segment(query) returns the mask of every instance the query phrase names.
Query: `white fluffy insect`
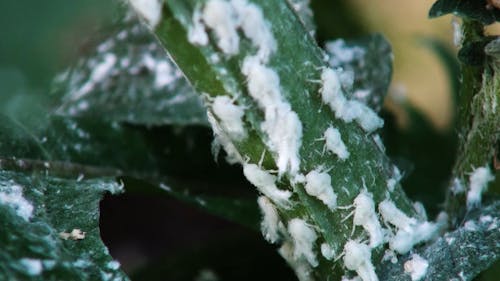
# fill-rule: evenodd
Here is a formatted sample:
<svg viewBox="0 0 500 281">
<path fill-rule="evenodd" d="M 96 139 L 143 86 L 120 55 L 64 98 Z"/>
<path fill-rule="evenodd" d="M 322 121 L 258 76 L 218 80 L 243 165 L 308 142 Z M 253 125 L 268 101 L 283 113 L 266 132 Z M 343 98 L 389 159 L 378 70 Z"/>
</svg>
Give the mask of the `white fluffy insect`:
<svg viewBox="0 0 500 281">
<path fill-rule="evenodd" d="M 292 241 L 287 240 L 281 246 L 278 251 L 281 256 L 287 261 L 294 270 L 296 274 L 299 281 L 313 281 L 312 272 L 312 268 L 306 260 L 302 258 L 296 259 L 294 256 L 294 246 Z"/>
<path fill-rule="evenodd" d="M 334 210 L 337 205 L 337 195 L 335 194 L 331 185 L 331 177 L 326 172 L 322 172 L 318 170 L 313 170 L 306 175 L 306 180 L 305 189 L 308 194 L 315 197 L 324 203 L 330 210 Z"/>
<path fill-rule="evenodd" d="M 347 159 L 350 155 L 349 151 L 348 151 L 346 146 L 342 140 L 341 135 L 338 129 L 333 127 L 334 126 L 330 126 L 324 133 L 325 144 L 327 149 L 331 152 L 335 154 L 342 160 L 343 160 Z"/>
<path fill-rule="evenodd" d="M 417 254 L 413 254 L 411 258 L 411 259 L 406 262 L 405 261 L 404 267 L 405 273 L 410 274 L 411 278 L 412 281 L 417 281 L 421 280 L 425 277 L 429 265 L 427 260 L 426 260 Z"/>
<path fill-rule="evenodd" d="M 363 281 L 379 281 L 375 271 L 374 267 L 371 261 L 371 249 L 368 245 L 351 240 L 349 240 L 344 247 L 344 252 L 345 254 L 343 260 L 345 265 L 347 269 L 355 271 Z"/>
<path fill-rule="evenodd" d="M 388 199 L 386 199 L 380 203 L 378 207 L 380 213 L 385 222 L 387 222 L 395 226 L 396 228 L 408 231 L 412 229 L 417 223 L 416 219 L 408 217 L 406 214 L 396 207 L 394 203 Z"/>
<path fill-rule="evenodd" d="M 475 169 L 472 173 L 469 178 L 469 190 L 467 193 L 467 197 L 466 201 L 467 205 L 467 209 L 469 210 L 480 205 L 482 198 L 482 193 L 487 189 L 489 182 L 493 181 L 494 177 L 491 171 L 488 166 L 480 167 Z"/>
<path fill-rule="evenodd" d="M 288 224 L 288 231 L 293 241 L 294 249 L 294 258 L 297 259 L 303 258 L 308 261 L 309 264 L 314 267 L 318 266 L 318 262 L 315 254 L 313 250 L 314 244 L 317 239 L 317 235 L 313 228 L 307 224 L 303 219 L 295 218 L 290 220 Z"/>
<path fill-rule="evenodd" d="M 355 208 L 353 221 L 354 225 L 359 225 L 363 227 L 368 233 L 370 238 L 370 247 L 374 248 L 380 245 L 384 242 L 384 238 L 383 231 L 375 211 L 375 207 L 373 199 L 373 195 L 365 190 L 364 190 L 355 198 L 354 203 Z"/>
<path fill-rule="evenodd" d="M 211 126 L 215 136 L 213 145 L 214 155 L 217 155 L 218 150 L 221 144 L 227 154 L 226 161 L 231 164 L 239 163 L 243 163 L 242 155 L 241 156 L 231 140 L 224 131 L 219 125 L 216 119 L 209 110 L 207 113 L 207 118 Z"/>
<path fill-rule="evenodd" d="M 328 68 L 324 68 L 321 75 L 322 86 L 320 90 L 323 103 L 327 104 L 335 113 L 336 117 L 348 123 L 354 120 L 367 132 L 372 132 L 377 129 L 382 127 L 384 123 L 383 121 L 374 111 L 364 104 L 356 100 L 348 100 L 344 95 L 341 88 L 341 84 L 339 75 L 335 70 Z"/>
<path fill-rule="evenodd" d="M 272 202 L 268 198 L 264 196 L 260 196 L 257 201 L 261 211 L 263 217 L 261 224 L 261 230 L 264 237 L 267 241 L 271 243 L 275 243 L 279 240 L 280 236 L 279 232 L 280 226 L 279 228 L 280 221 L 278 212 L 276 208 Z"/>
<path fill-rule="evenodd" d="M 300 160 L 299 151 L 301 146 L 302 136 L 302 125 L 297 114 L 290 109 L 288 104 L 283 104 L 278 111 L 276 119 L 266 119 L 262 126 L 263 131 L 266 132 L 269 138 L 269 145 L 273 151 L 277 153 L 278 159 L 276 160 L 279 173 L 282 174 L 286 171 L 290 173 L 291 176 L 296 175 L 300 167 Z"/>
<path fill-rule="evenodd" d="M 232 0 L 231 3 L 238 15 L 239 19 L 239 24 L 245 35 L 258 49 L 257 55 L 262 62 L 267 62 L 271 54 L 276 51 L 277 45 L 269 24 L 265 20 L 261 9 L 256 5 L 245 0 Z"/>
<path fill-rule="evenodd" d="M 299 150 L 301 145 L 302 135 L 302 125 L 297 114 L 291 110 L 290 104 L 284 101 L 281 94 L 279 77 L 275 71 L 261 63 L 256 56 L 251 56 L 244 59 L 242 69 L 242 73 L 247 76 L 248 86 L 248 91 L 251 97 L 256 100 L 260 108 L 264 110 L 265 116 L 265 120 L 260 127 L 268 135 L 268 144 L 273 152 L 278 155 L 277 165 L 280 175 L 287 171 L 293 176 L 298 172 L 300 164 Z"/>
<path fill-rule="evenodd" d="M 244 127 L 242 119 L 244 115 L 244 108 L 241 106 L 235 105 L 229 97 L 225 96 L 218 96 L 214 98 L 212 105 L 212 109 L 214 113 L 220 120 L 222 126 L 228 134 L 233 140 L 240 141 L 247 137 L 247 133 Z"/>
<path fill-rule="evenodd" d="M 397 231 L 396 235 L 389 240 L 389 247 L 397 252 L 401 254 L 405 254 L 409 252 L 415 245 L 429 240 L 435 237 L 438 229 L 437 225 L 433 223 L 427 222 L 423 222 L 417 224 L 408 231 L 402 229 Z"/>
<path fill-rule="evenodd" d="M 335 249 L 331 247 L 328 243 L 322 243 L 320 247 L 321 253 L 327 260 L 333 260 L 333 259 L 336 255 L 336 253 Z"/>
<path fill-rule="evenodd" d="M 321 75 L 321 81 L 322 85 L 320 90 L 321 94 L 322 100 L 325 104 L 329 105 L 331 109 L 335 112 L 337 118 L 340 118 L 342 112 L 347 100 L 342 92 L 340 78 L 337 72 L 330 68 L 324 68 Z"/>
<path fill-rule="evenodd" d="M 224 53 L 228 55 L 236 55 L 239 51 L 239 36 L 237 32 L 238 24 L 238 17 L 232 6 L 228 1 L 220 0 L 209 0 L 203 8 L 202 16 L 201 16 L 206 26 L 213 30 L 217 38 L 217 45 L 221 50 Z"/>
<path fill-rule="evenodd" d="M 379 211 L 384 221 L 395 226 L 398 230 L 394 236 L 389 239 L 389 247 L 401 254 L 405 254 L 412 249 L 414 245 L 430 240 L 434 237 L 438 230 L 438 224 L 427 222 L 428 221 L 419 222 L 414 218 L 409 217 L 397 207 L 395 205 L 392 201 L 386 199 L 379 204 Z"/>
<path fill-rule="evenodd" d="M 195 9 L 193 13 L 192 24 L 188 30 L 188 41 L 193 44 L 203 46 L 207 45 L 209 41 L 209 39 L 205 29 L 205 27 L 202 21 L 202 17 L 201 13 L 199 9 Z"/>
<path fill-rule="evenodd" d="M 280 105 L 281 99 L 280 78 L 275 71 L 261 63 L 258 57 L 254 56 L 249 56 L 244 59 L 241 71 L 247 78 L 247 86 L 249 94 L 255 99 L 261 108 L 269 108 L 270 112 L 266 112 L 266 115 L 271 115 L 274 108 Z"/>
<path fill-rule="evenodd" d="M 289 200 L 292 194 L 289 190 L 280 190 L 276 185 L 276 176 L 272 175 L 266 171 L 262 170 L 258 165 L 246 163 L 243 166 L 243 171 L 245 176 L 250 183 L 257 187 L 259 191 L 265 195 L 272 201 L 276 204 L 283 208 L 289 208 L 291 204 L 290 200 Z"/>
<path fill-rule="evenodd" d="M 155 28 L 161 20 L 161 14 L 163 1 L 159 0 L 129 0 L 130 4 L 139 15 L 146 20 L 147 24 L 152 28 Z"/>
</svg>

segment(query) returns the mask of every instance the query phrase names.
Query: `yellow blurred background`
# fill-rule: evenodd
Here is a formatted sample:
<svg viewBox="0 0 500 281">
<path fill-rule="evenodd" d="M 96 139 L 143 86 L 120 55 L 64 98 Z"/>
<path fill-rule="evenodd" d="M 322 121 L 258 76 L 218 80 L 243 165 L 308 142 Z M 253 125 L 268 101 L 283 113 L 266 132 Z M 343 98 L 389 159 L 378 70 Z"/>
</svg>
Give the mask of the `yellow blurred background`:
<svg viewBox="0 0 500 281">
<path fill-rule="evenodd" d="M 453 49 L 453 39 L 452 16 L 446 16 L 436 19 L 429 19 L 427 15 L 430 8 L 435 0 L 404 1 L 394 0 L 375 1 L 357 0 L 351 0 L 359 12 L 359 17 L 366 22 L 365 26 L 372 32 L 379 32 L 385 35 L 393 47 L 394 57 L 394 71 L 391 90 L 396 91 L 404 90 L 409 101 L 428 115 L 439 129 L 445 128 L 451 117 L 449 82 L 442 64 L 430 50 L 417 41 L 420 36 L 436 38 L 447 43 Z"/>
</svg>

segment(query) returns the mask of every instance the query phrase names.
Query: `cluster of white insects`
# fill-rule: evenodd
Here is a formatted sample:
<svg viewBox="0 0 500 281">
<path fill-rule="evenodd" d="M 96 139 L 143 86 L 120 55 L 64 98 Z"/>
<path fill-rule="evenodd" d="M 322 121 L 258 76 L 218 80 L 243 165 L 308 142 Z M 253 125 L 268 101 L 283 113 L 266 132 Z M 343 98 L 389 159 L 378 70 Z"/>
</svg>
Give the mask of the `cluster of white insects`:
<svg viewBox="0 0 500 281">
<path fill-rule="evenodd" d="M 210 100 L 211 110 L 209 117 L 217 137 L 232 160 L 243 165 L 244 176 L 264 195 L 257 200 L 263 216 L 261 227 L 265 239 L 272 243 L 282 243 L 279 252 L 293 268 L 301 281 L 313 280 L 312 268 L 318 266 L 322 258 L 329 261 L 342 260 L 345 268 L 358 274 L 353 280 L 378 281 L 371 259 L 372 250 L 388 244 L 392 256 L 396 253 L 405 254 L 411 251 L 415 245 L 433 239 L 438 231 L 438 224 L 426 221 L 425 216 L 410 217 L 393 203 L 389 196 L 401 178 L 401 173 L 395 167 L 392 177 L 387 180 L 388 197 L 377 205 L 373 195 L 364 186 L 355 198 L 351 206 L 338 206 L 330 174 L 321 167 L 304 174 L 300 173 L 300 160 L 299 151 L 302 144 L 302 125 L 300 119 L 283 96 L 278 73 L 268 65 L 270 58 L 279 49 L 271 27 L 265 19 L 261 8 L 247 0 L 210 0 L 195 8 L 188 32 L 188 41 L 195 45 L 208 46 L 210 42 L 208 31 L 212 32 L 218 50 L 227 58 L 238 55 L 240 47 L 240 33 L 258 50 L 243 59 L 241 72 L 247 79 L 246 91 L 264 113 L 264 120 L 259 128 L 266 137 L 266 144 L 275 157 L 278 170 L 278 176 L 256 164 L 248 163 L 238 152 L 234 145 L 248 137 L 245 127 L 245 107 L 237 102 L 237 97 L 217 96 Z M 341 253 L 324 239 L 309 218 L 302 217 L 292 218 L 287 222 L 283 222 L 279 214 L 294 207 L 293 191 L 280 189 L 277 184 L 285 173 L 290 177 L 293 187 L 302 186 L 308 195 L 316 198 L 332 212 L 343 210 L 349 211 L 345 219 L 353 218 L 353 230 Z M 384 122 L 373 110 L 363 103 L 346 97 L 343 93 L 340 70 L 322 68 L 320 79 L 321 87 L 318 93 L 323 103 L 328 105 L 337 118 L 347 123 L 354 121 L 368 134 L 382 127 Z M 342 162 L 350 157 L 348 147 L 343 141 L 339 130 L 330 125 L 319 139 L 325 142 L 325 148 Z M 480 194 L 491 177 L 485 170 L 478 170 L 471 177 L 468 205 L 480 204 Z M 153 28 L 159 21 L 158 16 L 149 9 L 162 1 L 157 0 L 129 0 Z M 414 255 L 404 266 L 414 281 L 424 278 L 428 264 L 422 257 Z M 357 226 L 364 230 L 360 237 L 353 237 Z M 415 213 L 424 213 L 418 204 Z M 220 60 L 218 54 L 211 62 Z M 322 254 L 318 259 L 317 250 Z"/>
<path fill-rule="evenodd" d="M 300 160 L 299 153 L 302 135 L 302 125 L 298 116 L 283 97 L 278 73 L 267 64 L 273 53 L 277 51 L 277 45 L 270 26 L 259 7 L 245 0 L 210 0 L 195 10 L 187 37 L 191 43 L 204 46 L 209 44 L 207 31 L 213 32 L 216 46 L 227 58 L 239 54 L 240 32 L 250 41 L 257 51 L 243 59 L 241 71 L 247 79 L 247 91 L 264 113 L 264 119 L 260 128 L 267 137 L 267 146 L 276 154 L 279 177 L 264 169 L 259 165 L 241 161 L 245 177 L 263 194 L 258 200 L 263 216 L 261 227 L 264 237 L 271 243 L 283 242 L 279 252 L 293 267 L 301 280 L 312 280 L 312 268 L 319 265 L 319 259 L 316 253 L 316 243 L 320 238 L 315 226 L 305 218 L 294 218 L 285 223 L 280 219 L 280 210 L 292 209 L 292 191 L 280 189 L 277 184 L 282 174 L 287 173 L 295 184 L 302 184 L 306 193 L 316 198 L 332 211 L 337 211 L 337 196 L 332 186 L 330 175 L 320 167 L 304 175 L 300 173 Z M 372 194 L 363 190 L 354 200 L 352 211 L 354 227 L 360 226 L 368 233 L 369 243 L 351 239 L 345 244 L 343 252 L 339 253 L 326 242 L 319 247 L 323 257 L 328 260 L 338 259 L 343 256 L 344 266 L 348 269 L 356 272 L 362 281 L 373 281 L 378 279 L 371 261 L 371 250 L 402 235 L 401 225 L 409 222 L 396 222 L 404 213 L 395 207 L 382 215 L 384 223 L 392 223 L 398 231 L 394 236 L 390 230 L 382 228 Z M 319 93 L 323 102 L 331 108 L 336 117 L 346 122 L 356 121 L 366 132 L 370 133 L 383 126 L 383 121 L 374 111 L 359 101 L 347 99 L 342 92 L 341 84 L 338 71 L 328 68 L 323 68 L 321 76 L 322 86 Z M 244 122 L 244 106 L 236 104 L 236 100 L 225 96 L 217 96 L 211 100 L 212 120 L 214 124 L 227 140 L 221 144 L 227 149 L 227 143 L 242 141 L 247 135 Z M 350 154 L 337 128 L 329 126 L 319 140 L 325 141 L 325 149 L 343 161 L 349 158 Z M 399 180 L 399 172 L 387 183 L 393 188 Z M 419 242 L 415 238 L 407 244 L 415 244 Z M 404 232 L 416 228 L 412 224 Z M 392 217 L 390 211 L 396 212 Z M 398 248 L 397 252 L 405 252 Z"/>
</svg>

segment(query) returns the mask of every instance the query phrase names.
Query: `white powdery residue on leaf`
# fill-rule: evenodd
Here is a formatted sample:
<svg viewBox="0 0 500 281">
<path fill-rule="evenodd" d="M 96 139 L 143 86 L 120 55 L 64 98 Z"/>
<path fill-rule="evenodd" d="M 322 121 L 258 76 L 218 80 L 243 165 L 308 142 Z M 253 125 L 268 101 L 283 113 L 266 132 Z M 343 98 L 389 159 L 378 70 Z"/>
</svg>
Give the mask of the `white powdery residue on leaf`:
<svg viewBox="0 0 500 281">
<path fill-rule="evenodd" d="M 23 268 L 25 273 L 30 276 L 36 276 L 42 273 L 43 269 L 42 261 L 38 259 L 27 258 L 23 258 L 19 260 L 19 262 Z"/>
<path fill-rule="evenodd" d="M 336 253 L 334 249 L 327 243 L 322 243 L 320 247 L 321 253 L 327 260 L 333 260 L 333 259 L 336 255 Z"/>
<path fill-rule="evenodd" d="M 369 246 L 352 240 L 350 240 L 344 245 L 344 250 L 345 254 L 343 260 L 345 265 L 347 269 L 355 271 L 363 281 L 379 281 L 377 276 L 373 265 L 371 261 L 371 250 Z"/>
<path fill-rule="evenodd" d="M 345 144 L 344 143 L 341 138 L 341 135 L 338 129 L 331 126 L 325 131 L 324 136 L 326 147 L 329 151 L 337 155 L 340 159 L 345 160 L 345 159 L 349 158 L 350 155 Z"/>
<path fill-rule="evenodd" d="M 156 63 L 155 72 L 155 76 L 154 85 L 155 89 L 161 89 L 167 86 L 180 77 L 177 75 L 176 70 L 169 62 L 165 60 L 161 60 Z"/>
<path fill-rule="evenodd" d="M 410 260 L 406 261 L 404 265 L 404 269 L 405 273 L 410 274 L 412 281 L 417 281 L 421 280 L 425 277 L 429 265 L 427 260 L 426 260 L 417 254 L 413 254 Z"/>
<path fill-rule="evenodd" d="M 256 56 L 245 57 L 242 68 L 242 72 L 247 78 L 248 83 L 247 87 L 250 95 L 258 104 L 260 108 L 264 110 L 265 116 L 265 120 L 260 127 L 267 135 L 269 148 L 278 155 L 277 164 L 280 175 L 287 171 L 294 176 L 299 171 L 300 163 L 299 151 L 302 139 L 302 125 L 297 114 L 291 109 L 290 104 L 283 100 L 281 93 L 279 77 L 275 71 L 262 64 Z"/>
<path fill-rule="evenodd" d="M 222 126 L 230 137 L 234 140 L 239 141 L 243 140 L 247 135 L 242 119 L 244 115 L 244 108 L 241 106 L 235 105 L 229 97 L 225 96 L 218 96 L 213 99 L 212 109 L 214 113 L 220 120 Z"/>
<path fill-rule="evenodd" d="M 287 261 L 294 270 L 296 274 L 299 281 L 314 281 L 312 274 L 312 268 L 306 260 L 302 258 L 296 259 L 294 256 L 294 244 L 290 241 L 285 241 L 279 249 L 278 251 L 281 256 Z"/>
<path fill-rule="evenodd" d="M 363 103 L 356 100 L 348 100 L 344 95 L 342 91 L 339 75 L 335 70 L 328 68 L 324 68 L 321 75 L 322 86 L 320 90 L 322 99 L 323 102 L 328 105 L 335 114 L 336 117 L 348 123 L 354 120 L 367 132 L 372 132 L 379 128 L 383 127 L 384 122 L 373 110 Z"/>
<path fill-rule="evenodd" d="M 472 173 L 469 178 L 469 190 L 467 194 L 467 198 L 466 201 L 467 205 L 467 209 L 469 210 L 480 205 L 481 204 L 482 196 L 483 192 L 487 189 L 489 182 L 494 181 L 494 176 L 488 166 L 480 167 L 475 169 Z"/>
<path fill-rule="evenodd" d="M 280 190 L 276 185 L 276 177 L 267 172 L 263 170 L 258 166 L 254 164 L 249 164 L 247 163 L 243 165 L 243 171 L 245 176 L 249 182 L 256 186 L 258 190 L 269 198 L 273 202 L 281 207 L 285 208 L 289 208 L 291 204 L 290 200 L 289 200 L 292 195 L 291 191 L 285 190 Z"/>
<path fill-rule="evenodd" d="M 245 0 L 231 0 L 231 3 L 238 15 L 239 19 L 239 24 L 245 35 L 251 41 L 254 46 L 258 48 L 257 56 L 259 57 L 262 62 L 267 62 L 271 54 L 276 51 L 277 47 L 276 41 L 272 33 L 269 23 L 265 21 L 261 8 L 256 5 Z"/>
<path fill-rule="evenodd" d="M 306 175 L 306 183 L 304 187 L 307 193 L 308 194 L 315 197 L 324 203 L 330 210 L 334 210 L 337 206 L 337 196 L 334 192 L 331 183 L 331 178 L 326 172 L 322 172 L 317 170 L 313 170 Z"/>
<path fill-rule="evenodd" d="M 206 26 L 213 30 L 217 38 L 217 45 L 222 51 L 224 53 L 228 55 L 236 55 L 239 51 L 239 36 L 237 32 L 239 21 L 236 12 L 232 6 L 228 1 L 220 0 L 209 0 L 204 6 L 202 14 L 202 18 Z"/>
<path fill-rule="evenodd" d="M 276 208 L 272 202 L 268 198 L 264 196 L 260 196 L 257 201 L 261 211 L 263 217 L 261 224 L 261 231 L 264 237 L 268 242 L 272 243 L 276 243 L 280 238 L 279 231 L 279 227 L 280 221 L 278 212 Z"/>
<path fill-rule="evenodd" d="M 361 48 L 356 46 L 352 47 L 347 46 L 344 40 L 339 39 L 327 43 L 325 47 L 327 51 L 331 54 L 329 64 L 334 67 L 338 67 L 351 62 L 363 56 L 366 52 Z"/>
<path fill-rule="evenodd" d="M 226 160 L 229 164 L 242 163 L 243 162 L 242 158 L 238 151 L 232 142 L 219 125 L 216 120 L 212 113 L 211 114 L 208 110 L 207 114 L 207 118 L 212 128 L 215 137 L 212 146 L 213 151 L 215 156 L 216 156 L 221 144 L 224 149 L 227 155 Z"/>
<path fill-rule="evenodd" d="M 383 231 L 375 211 L 375 207 L 372 194 L 366 191 L 363 191 L 355 198 L 354 203 L 355 208 L 353 221 L 354 225 L 359 225 L 363 227 L 368 233 L 370 238 L 370 247 L 374 248 L 380 245 L 384 242 L 384 238 Z"/>
<path fill-rule="evenodd" d="M 117 62 L 117 58 L 115 54 L 111 53 L 106 53 L 103 58 L 101 62 L 93 66 L 93 70 L 88 81 L 81 87 L 71 95 L 70 100 L 77 100 L 81 98 L 90 92 L 95 89 L 95 85 L 106 79 Z"/>
<path fill-rule="evenodd" d="M 154 28 L 157 26 L 161 19 L 162 6 L 163 2 L 162 0 L 129 0 L 130 4 L 139 15 L 146 20 L 147 23 L 150 27 Z"/>
<path fill-rule="evenodd" d="M 205 27 L 202 21 L 201 13 L 199 9 L 195 9 L 194 14 L 193 12 L 192 25 L 189 27 L 188 32 L 188 41 L 193 44 L 203 46 L 207 45 L 209 40 L 206 32 Z"/>
<path fill-rule="evenodd" d="M 12 185 L 10 186 L 0 186 L 0 204 L 5 205 L 11 208 L 15 211 L 17 215 L 27 221 L 32 217 L 34 209 L 33 205 L 27 200 L 23 196 L 23 188 L 18 185 Z"/>
<path fill-rule="evenodd" d="M 316 267 L 319 264 L 317 260 L 316 255 L 313 250 L 314 244 L 318 237 L 314 229 L 303 220 L 298 218 L 294 218 L 288 222 L 288 231 L 293 241 L 293 245 L 294 250 L 293 255 L 296 260 L 302 258 L 304 258 L 312 267 Z"/>
<path fill-rule="evenodd" d="M 474 221 L 470 220 L 464 223 L 464 229 L 468 231 L 473 232 L 478 230 L 478 226 L 477 225 Z"/>
</svg>

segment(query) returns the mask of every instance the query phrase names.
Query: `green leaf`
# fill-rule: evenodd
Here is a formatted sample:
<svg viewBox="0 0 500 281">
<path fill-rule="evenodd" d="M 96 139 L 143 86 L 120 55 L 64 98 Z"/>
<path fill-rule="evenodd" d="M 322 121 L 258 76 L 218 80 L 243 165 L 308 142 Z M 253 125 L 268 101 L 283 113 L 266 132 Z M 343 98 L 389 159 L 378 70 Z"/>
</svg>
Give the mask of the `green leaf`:
<svg viewBox="0 0 500 281">
<path fill-rule="evenodd" d="M 113 260 L 100 238 L 99 225 L 99 203 L 105 190 L 115 194 L 122 189 L 114 180 L 90 180 L 80 181 L 57 178 L 36 174 L 30 175 L 6 171 L 0 171 L 0 225 L 2 230 L 0 234 L 0 280 L 129 280 L 119 268 L 119 263 Z M 66 241 L 62 238 L 69 236 Z M 78 230 L 85 232 L 81 234 Z"/>
<path fill-rule="evenodd" d="M 351 97 L 363 102 L 376 111 L 381 109 L 391 81 L 393 56 L 391 47 L 388 41 L 380 34 L 375 34 L 365 37 L 349 40 L 340 39 L 326 42 L 325 49 L 330 56 L 329 63 L 333 68 L 341 68 L 348 72 L 352 73 L 354 82 L 351 86 L 351 78 L 347 77 L 345 82 L 346 92 L 351 93 Z"/>
<path fill-rule="evenodd" d="M 17 75 L 1 76 L 6 77 L 5 81 L 11 81 L 11 86 L 3 84 L 5 88 L 10 87 L 14 97 L 3 96 L 5 101 L 2 105 L 8 106 L 13 104 L 12 99 L 17 100 L 17 111 L 7 111 L 8 115 L 0 114 L 0 167 L 11 170 L 29 172 L 36 171 L 68 178 L 92 178 L 106 176 L 125 176 L 141 181 L 138 188 L 129 188 L 127 180 L 127 190 L 140 193 L 148 192 L 144 186 L 154 185 L 154 189 L 161 190 L 160 182 L 168 185 L 172 189 L 170 193 L 160 192 L 161 196 L 173 196 L 189 204 L 197 206 L 214 214 L 236 222 L 253 229 L 258 229 L 259 212 L 256 206 L 255 195 L 247 191 L 248 187 L 239 170 L 224 163 L 218 164 L 214 163 L 210 144 L 213 135 L 208 128 L 198 126 L 178 127 L 168 126 L 147 128 L 140 126 L 132 126 L 89 117 L 74 118 L 70 117 L 48 115 L 43 107 L 38 106 L 31 108 L 43 95 L 38 96 L 19 86 L 21 79 L 13 79 Z M 197 200 L 191 200 L 191 196 L 196 196 Z M 23 99 L 19 98 L 18 94 L 23 94 Z"/>
<path fill-rule="evenodd" d="M 119 24 L 111 34 L 88 56 L 80 60 L 77 64 L 58 76 L 55 81 L 53 87 L 54 94 L 62 97 L 62 103 L 57 110 L 57 114 L 68 116 L 90 116 L 112 121 L 124 122 L 147 125 L 207 125 L 206 112 L 199 97 L 188 83 L 178 68 L 170 59 L 156 40 L 137 19 L 133 18 Z"/>
<path fill-rule="evenodd" d="M 432 18 L 439 17 L 450 13 L 469 19 L 473 20 L 478 21 L 484 24 L 491 24 L 495 22 L 500 20 L 500 9 L 492 7 L 491 9 L 487 7 L 487 1 L 479 0 L 439 0 L 434 3 L 430 10 L 429 15 Z"/>
<path fill-rule="evenodd" d="M 461 226 L 457 230 L 447 233 L 429 245 L 416 250 L 415 253 L 427 260 L 428 266 L 424 280 L 434 281 L 449 280 L 457 279 L 467 281 L 472 280 L 483 271 L 487 269 L 497 261 L 500 260 L 500 249 L 497 244 L 500 238 L 500 201 L 495 202 L 491 202 L 480 210 L 468 214 Z M 411 258 L 411 254 L 400 258 L 395 264 L 387 261 L 379 263 L 378 270 L 380 280 L 395 281 L 402 281 L 409 280 L 408 273 L 404 271 L 407 267 L 403 265 Z"/>
</svg>

